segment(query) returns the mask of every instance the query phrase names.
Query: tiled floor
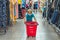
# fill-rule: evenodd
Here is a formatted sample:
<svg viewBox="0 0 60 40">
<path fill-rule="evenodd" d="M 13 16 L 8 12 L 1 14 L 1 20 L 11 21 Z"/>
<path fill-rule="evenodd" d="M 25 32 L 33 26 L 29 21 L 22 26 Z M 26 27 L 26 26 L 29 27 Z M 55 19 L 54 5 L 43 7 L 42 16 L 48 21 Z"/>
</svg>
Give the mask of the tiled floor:
<svg viewBox="0 0 60 40">
<path fill-rule="evenodd" d="M 37 34 L 36 38 L 32 38 L 32 37 L 27 38 L 26 33 L 26 28 L 24 24 L 23 20 L 18 19 L 17 22 L 17 24 L 9 28 L 6 34 L 4 35 L 0 35 L 0 40 L 60 40 L 59 38 L 60 38 L 55 32 L 53 28 L 48 24 L 47 23 L 46 21 L 45 24 L 44 24 L 41 13 L 36 13 L 38 14 L 35 14 L 37 21 L 39 24 L 37 28 Z"/>
</svg>

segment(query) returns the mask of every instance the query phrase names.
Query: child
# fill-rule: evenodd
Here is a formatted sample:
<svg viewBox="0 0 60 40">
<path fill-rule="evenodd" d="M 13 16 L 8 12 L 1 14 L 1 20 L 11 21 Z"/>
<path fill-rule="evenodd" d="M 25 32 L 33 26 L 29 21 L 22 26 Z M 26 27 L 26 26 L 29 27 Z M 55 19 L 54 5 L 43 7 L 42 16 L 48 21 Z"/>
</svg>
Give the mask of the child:
<svg viewBox="0 0 60 40">
<path fill-rule="evenodd" d="M 31 9 L 28 9 L 28 11 L 25 16 L 24 21 L 24 22 L 28 21 L 29 22 L 33 21 L 33 18 L 36 23 L 36 19 L 34 15 L 35 14 L 33 14 Z"/>
<path fill-rule="evenodd" d="M 38 3 L 36 1 L 34 4 L 34 9 L 35 13 L 37 13 L 38 5 Z"/>
</svg>

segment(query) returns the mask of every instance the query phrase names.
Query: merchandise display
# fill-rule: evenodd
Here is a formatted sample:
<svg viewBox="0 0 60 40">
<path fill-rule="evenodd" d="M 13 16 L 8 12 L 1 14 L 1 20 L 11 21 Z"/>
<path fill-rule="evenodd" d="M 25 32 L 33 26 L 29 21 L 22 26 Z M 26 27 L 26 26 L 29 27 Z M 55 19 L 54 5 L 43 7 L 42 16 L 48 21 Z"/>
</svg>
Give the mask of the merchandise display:
<svg viewBox="0 0 60 40">
<path fill-rule="evenodd" d="M 43 12 L 44 14 L 46 17 L 43 18 L 47 18 L 48 23 L 56 26 L 57 27 L 54 27 L 57 33 L 60 34 L 60 0 L 49 0 L 48 3 L 47 10 Z M 44 12 L 45 12 L 46 13 L 44 13 Z"/>
<path fill-rule="evenodd" d="M 10 14 L 11 22 L 12 20 L 13 24 L 16 24 L 16 19 L 17 19 L 16 15 L 16 11 L 17 7 L 16 9 L 16 2 L 17 4 L 16 0 L 10 0 Z M 13 3 L 13 1 L 14 1 L 14 2 Z"/>
<path fill-rule="evenodd" d="M 17 0 L 16 7 L 16 18 L 18 18 L 18 2 Z"/>
<path fill-rule="evenodd" d="M 22 0 L 18 0 L 18 4 L 22 4 Z"/>
<path fill-rule="evenodd" d="M 9 4 L 10 4 L 9 0 L 6 0 L 6 8 L 7 20 L 7 25 L 10 25 L 10 11 Z"/>
<path fill-rule="evenodd" d="M 22 8 L 26 8 L 26 0 L 22 0 Z"/>
<path fill-rule="evenodd" d="M 3 28 L 5 33 L 6 33 L 6 28 L 9 28 L 6 26 L 10 26 L 12 23 L 16 24 L 16 18 L 17 20 L 16 13 L 17 13 L 16 10 L 18 7 L 16 7 L 16 0 L 0 0 L 0 28 Z M 14 2 L 13 3 L 13 1 L 14 1 Z"/>
<path fill-rule="evenodd" d="M 7 19 L 6 10 L 6 0 L 0 0 L 0 27 L 3 28 L 5 33 L 6 33 L 6 29 L 7 25 L 6 27 L 7 23 Z"/>
<path fill-rule="evenodd" d="M 10 0 L 10 16 L 12 23 L 13 21 L 14 17 L 13 19 L 14 15 L 14 8 L 12 0 Z"/>
</svg>

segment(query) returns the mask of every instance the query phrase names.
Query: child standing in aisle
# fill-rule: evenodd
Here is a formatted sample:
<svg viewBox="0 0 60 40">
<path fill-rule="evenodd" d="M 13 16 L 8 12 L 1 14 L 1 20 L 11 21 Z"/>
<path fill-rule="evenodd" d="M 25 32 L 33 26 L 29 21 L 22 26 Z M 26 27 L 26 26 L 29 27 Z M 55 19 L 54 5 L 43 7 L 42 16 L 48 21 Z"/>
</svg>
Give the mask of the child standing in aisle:
<svg viewBox="0 0 60 40">
<path fill-rule="evenodd" d="M 38 2 L 35 2 L 34 5 L 34 12 L 37 13 L 38 9 Z"/>
<path fill-rule="evenodd" d="M 25 16 L 24 21 L 24 22 L 29 21 L 29 22 L 34 21 L 36 22 L 36 19 L 31 9 L 28 9 L 28 11 Z"/>
</svg>

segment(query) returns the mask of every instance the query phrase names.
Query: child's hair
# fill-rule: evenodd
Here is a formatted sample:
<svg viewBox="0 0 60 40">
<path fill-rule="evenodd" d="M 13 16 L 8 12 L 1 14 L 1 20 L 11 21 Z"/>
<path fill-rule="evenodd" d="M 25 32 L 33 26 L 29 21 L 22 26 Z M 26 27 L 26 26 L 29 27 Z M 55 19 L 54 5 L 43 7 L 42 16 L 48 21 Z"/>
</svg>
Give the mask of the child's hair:
<svg viewBox="0 0 60 40">
<path fill-rule="evenodd" d="M 30 9 L 28 9 L 28 13 L 30 11 L 32 14 L 32 10 Z"/>
</svg>

